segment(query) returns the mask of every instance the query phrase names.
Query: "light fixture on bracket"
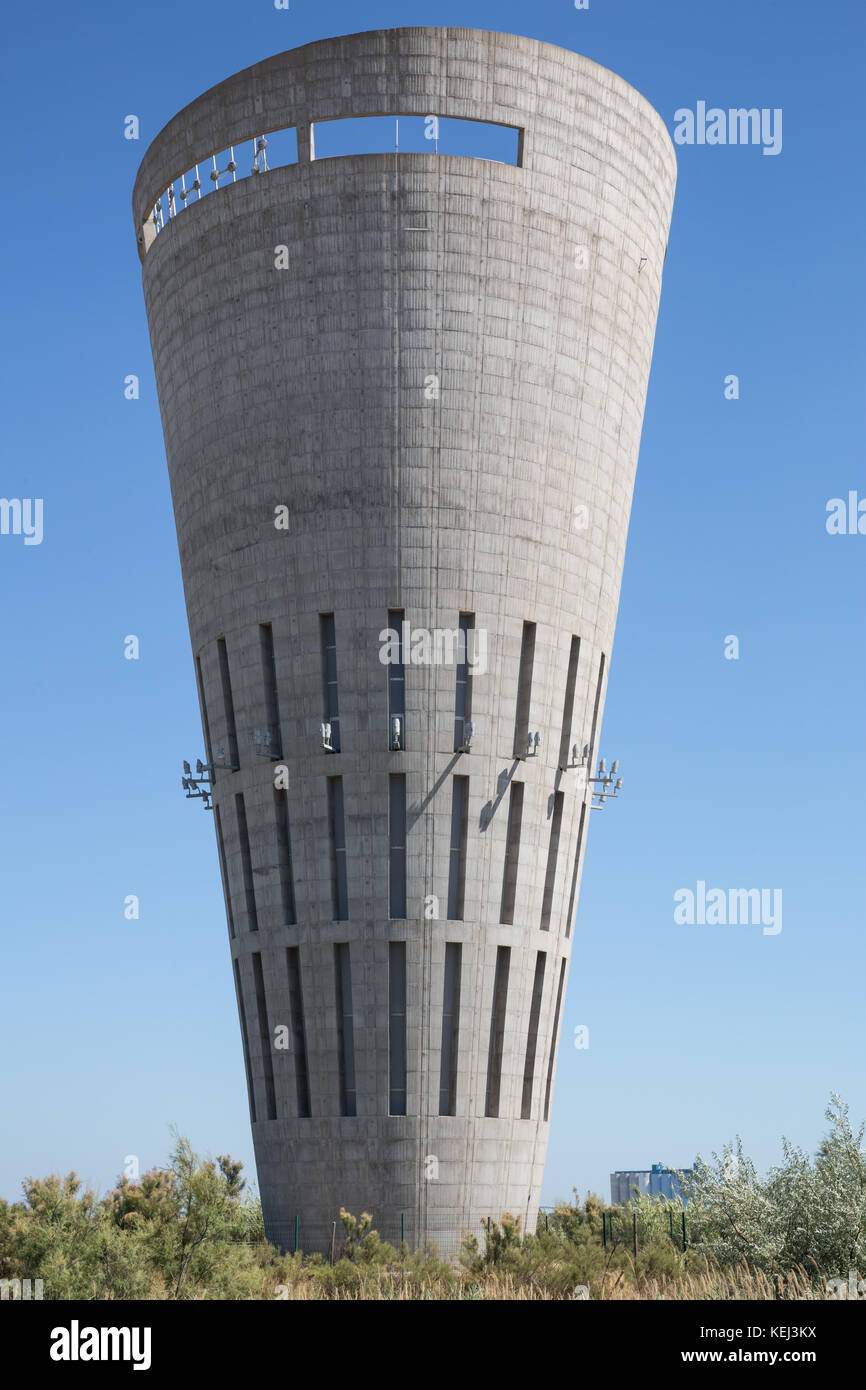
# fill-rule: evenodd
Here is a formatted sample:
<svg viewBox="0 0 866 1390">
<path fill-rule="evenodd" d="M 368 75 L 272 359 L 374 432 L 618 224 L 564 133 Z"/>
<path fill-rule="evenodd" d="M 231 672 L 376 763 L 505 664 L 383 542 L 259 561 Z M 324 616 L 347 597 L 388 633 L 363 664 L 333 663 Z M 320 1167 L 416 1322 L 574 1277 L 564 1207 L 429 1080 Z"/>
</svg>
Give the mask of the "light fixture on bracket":
<svg viewBox="0 0 866 1390">
<path fill-rule="evenodd" d="M 257 755 L 266 757 L 276 761 L 281 755 L 279 734 L 272 734 L 271 729 L 261 730 L 257 728 L 253 730 L 253 741 L 255 745 Z"/>
<path fill-rule="evenodd" d="M 567 766 L 571 768 L 579 768 L 588 765 L 590 753 L 590 744 L 585 744 L 581 753 L 579 745 L 575 743 L 572 747 L 571 752 L 571 761 Z"/>
<path fill-rule="evenodd" d="M 392 751 L 403 751 L 403 737 L 402 720 L 400 716 L 391 716 L 390 723 L 390 747 Z"/>
<path fill-rule="evenodd" d="M 221 743 L 216 745 L 216 759 L 209 765 L 198 763 L 197 770 L 209 772 L 216 770 L 236 771 L 240 769 L 238 763 L 225 761 L 226 757 L 225 745 Z"/>
<path fill-rule="evenodd" d="M 609 773 L 604 759 L 600 759 L 598 766 L 597 776 L 588 778 L 587 782 L 599 784 L 601 790 L 592 794 L 593 799 L 592 804 L 593 808 L 601 808 L 607 799 L 616 799 L 623 785 L 623 777 L 617 777 L 619 763 L 617 759 L 612 763 Z M 607 789 L 613 785 L 613 792 Z"/>
<path fill-rule="evenodd" d="M 183 766 L 182 787 L 186 794 L 187 799 L 203 798 L 204 810 L 212 810 L 210 771 L 199 759 L 196 764 L 196 777 L 193 776 L 189 762 L 184 759 Z"/>
</svg>

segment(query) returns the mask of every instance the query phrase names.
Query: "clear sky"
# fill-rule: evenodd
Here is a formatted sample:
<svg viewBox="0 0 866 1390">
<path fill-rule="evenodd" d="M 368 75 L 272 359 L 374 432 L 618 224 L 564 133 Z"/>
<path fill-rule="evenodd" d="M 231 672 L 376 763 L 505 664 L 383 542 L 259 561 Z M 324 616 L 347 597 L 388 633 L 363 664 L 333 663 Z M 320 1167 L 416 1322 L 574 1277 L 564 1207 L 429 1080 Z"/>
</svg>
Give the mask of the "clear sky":
<svg viewBox="0 0 866 1390">
<path fill-rule="evenodd" d="M 225 0 L 67 5 L 54 0 L 5 15 L 3 273 L 4 283 L 2 497 L 44 498 L 44 540 L 0 535 L 2 953 L 0 957 L 0 1196 L 17 1198 L 23 1176 L 74 1169 L 106 1190 L 130 1153 L 146 1168 L 165 1159 L 173 1122 L 201 1149 L 253 1162 L 244 1075 L 212 821 L 179 790 L 180 761 L 203 751 L 164 451 L 130 209 L 132 180 L 148 143 L 177 110 L 220 79 L 268 55 L 322 37 L 376 27 L 448 23 L 514 32 L 575 49 L 621 74 L 653 103 L 673 131 L 678 108 L 782 108 L 783 149 L 770 157 L 758 146 L 683 145 L 601 749 L 621 761 L 625 794 L 592 818 L 560 1051 L 544 1201 L 590 1187 L 607 1195 L 610 1169 L 686 1163 L 738 1134 L 761 1168 L 778 1158 L 781 1133 L 813 1150 L 831 1089 L 866 1114 L 864 1055 L 864 787 L 866 535 L 828 535 L 827 500 L 866 490 L 863 444 L 864 228 L 862 82 L 866 25 L 860 0 L 594 0 L 580 12 L 570 0 L 323 3 Z M 782 889 L 783 930 L 675 923 L 674 893 L 702 881 L 709 887 Z M 124 116 L 140 116 L 141 140 L 123 139 Z M 124 400 L 126 374 L 141 376 L 141 399 Z M 141 660 L 124 660 L 126 635 L 140 637 Z M 140 897 L 140 920 L 124 920 L 125 896 Z M 727 375 L 739 376 L 739 400 L 724 398 Z M 588 1050 L 571 1045 L 578 1025 L 589 1028 Z M 725 637 L 739 638 L 739 660 L 725 659 Z"/>
</svg>

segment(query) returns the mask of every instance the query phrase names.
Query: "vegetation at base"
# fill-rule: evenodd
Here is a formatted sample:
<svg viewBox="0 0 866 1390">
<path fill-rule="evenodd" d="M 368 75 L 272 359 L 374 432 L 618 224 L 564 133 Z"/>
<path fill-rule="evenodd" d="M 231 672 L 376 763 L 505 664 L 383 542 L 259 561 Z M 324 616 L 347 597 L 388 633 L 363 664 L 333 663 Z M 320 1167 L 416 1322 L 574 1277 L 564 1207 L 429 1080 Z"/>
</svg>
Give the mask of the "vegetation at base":
<svg viewBox="0 0 866 1390">
<path fill-rule="evenodd" d="M 321 1255 L 283 1254 L 266 1241 L 260 1201 L 247 1190 L 240 1164 L 225 1156 L 200 1160 L 186 1139 L 176 1134 L 168 1168 L 151 1170 L 134 1183 L 125 1178 L 102 1200 L 72 1174 L 25 1181 L 23 1203 L 0 1202 L 0 1280 L 42 1279 L 45 1299 L 249 1300 L 254 1299 L 537 1300 L 590 1299 L 824 1299 L 827 1280 L 866 1270 L 866 1155 L 862 1150 L 864 1125 L 854 1134 L 845 1105 L 835 1095 L 826 1113 L 830 1128 L 813 1159 L 783 1140 L 783 1162 L 762 1180 L 737 1139 L 709 1164 L 697 1159 L 691 1179 L 681 1178 L 688 1204 L 636 1195 L 627 1208 L 610 1208 L 594 1195 L 558 1205 L 541 1219 L 536 1234 L 522 1234 L 519 1219 L 507 1214 L 477 1234 L 465 1233 L 457 1259 L 442 1260 L 434 1247 L 415 1252 L 382 1242 L 370 1214 L 341 1212 L 342 1229 L 333 1264 Z M 683 1250 L 682 1225 L 685 1210 L 687 1239 Z"/>
</svg>

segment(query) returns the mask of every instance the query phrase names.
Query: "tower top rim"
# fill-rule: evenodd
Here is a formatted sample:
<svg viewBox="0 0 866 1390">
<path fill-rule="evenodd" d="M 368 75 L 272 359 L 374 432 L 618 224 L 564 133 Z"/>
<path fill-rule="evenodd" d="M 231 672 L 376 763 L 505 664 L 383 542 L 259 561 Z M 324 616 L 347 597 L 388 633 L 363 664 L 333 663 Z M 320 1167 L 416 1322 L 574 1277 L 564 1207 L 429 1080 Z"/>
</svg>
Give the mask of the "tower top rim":
<svg viewBox="0 0 866 1390">
<path fill-rule="evenodd" d="M 550 55 L 556 63 L 593 78 L 599 91 L 609 91 L 612 102 L 634 107 L 663 140 L 665 162 L 676 168 L 676 156 L 671 136 L 658 110 L 633 86 L 613 70 L 572 49 L 551 42 L 504 31 L 455 26 L 410 26 L 370 29 L 316 39 L 299 46 L 277 52 L 226 77 L 187 103 L 167 122 L 149 144 L 138 169 L 132 194 L 133 216 L 137 230 L 164 187 L 194 163 L 212 152 L 198 147 L 202 138 L 220 150 L 257 134 L 285 127 L 272 123 L 278 113 L 263 104 L 275 78 L 283 79 L 290 92 L 282 101 L 279 117 L 286 125 L 360 115 L 435 114 L 495 122 L 505 111 L 496 99 L 480 103 L 464 97 L 450 101 L 451 111 L 429 111 L 435 81 L 431 70 L 429 90 L 398 94 L 397 84 L 389 84 L 381 113 L 372 110 L 314 111 L 307 90 L 310 66 L 330 59 L 335 66 L 334 81 L 339 82 L 341 65 L 354 75 L 382 59 L 393 60 L 392 75 L 399 74 L 399 60 L 425 56 L 424 47 L 413 50 L 412 41 L 433 41 L 427 56 L 464 62 L 473 55 L 456 51 L 458 44 L 472 45 L 478 53 L 486 48 L 491 62 L 497 54 L 526 58 L 526 107 L 519 103 L 510 110 L 513 117 L 534 115 L 539 56 Z M 253 129 L 256 113 L 264 116 L 261 131 Z M 405 111 L 385 110 L 399 100 Z M 302 95 L 294 95 L 293 80 L 301 87 Z M 224 134 L 217 136 L 216 112 Z M 513 83 L 515 75 L 512 66 L 507 74 Z M 520 123 L 501 119 L 502 124 Z"/>
</svg>

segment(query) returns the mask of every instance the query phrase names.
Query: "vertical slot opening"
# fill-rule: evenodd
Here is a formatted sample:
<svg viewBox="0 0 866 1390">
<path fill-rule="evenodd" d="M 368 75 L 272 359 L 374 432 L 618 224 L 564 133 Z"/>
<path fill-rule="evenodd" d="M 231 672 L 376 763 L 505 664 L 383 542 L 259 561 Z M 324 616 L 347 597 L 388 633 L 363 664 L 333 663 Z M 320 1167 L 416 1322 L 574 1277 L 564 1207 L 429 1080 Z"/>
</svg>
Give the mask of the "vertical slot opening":
<svg viewBox="0 0 866 1390">
<path fill-rule="evenodd" d="M 540 930 L 549 930 L 555 887 L 564 800 L 564 793 L 556 792 L 554 796 L 554 805 L 551 823 L 540 925 Z"/>
<path fill-rule="evenodd" d="M 273 630 L 271 623 L 259 624 L 261 663 L 265 705 L 266 730 L 268 735 L 267 748 L 273 758 L 282 756 L 282 738 L 278 687 Z"/>
<path fill-rule="evenodd" d="M 508 984 L 511 948 L 499 946 L 497 950 L 490 1034 L 485 1109 L 485 1116 L 495 1118 L 499 1117 L 500 1088 L 504 1045 Z"/>
<path fill-rule="evenodd" d="M 393 774 L 389 776 L 389 876 L 390 916 L 392 918 L 406 918 L 406 779 L 404 775 Z"/>
<path fill-rule="evenodd" d="M 446 943 L 445 952 L 440 1077 L 439 1115 L 455 1115 L 458 1065 L 459 1019 L 461 982 L 462 947 L 460 943 Z"/>
<path fill-rule="evenodd" d="M 298 1118 L 307 1118 L 311 1117 L 309 1071 L 307 1051 L 302 982 L 298 947 L 291 947 L 286 950 L 293 1045 L 294 1051 Z"/>
<path fill-rule="evenodd" d="M 238 1008 L 249 1100 L 251 1123 L 256 1124 L 256 1110 L 253 1080 L 249 1051 L 249 1044 L 246 1015 L 238 960 L 234 959 L 234 971 Z"/>
<path fill-rule="evenodd" d="M 342 777 L 328 777 L 328 799 L 332 876 L 332 900 L 334 920 L 348 920 L 347 864 Z"/>
<path fill-rule="evenodd" d="M 352 988 L 349 943 L 337 943 L 335 949 L 336 993 L 340 1098 L 340 1112 L 342 1116 L 353 1118 L 356 1114 L 355 1062 L 354 1051 Z"/>
<path fill-rule="evenodd" d="M 250 845 L 244 799 L 243 794 L 239 793 L 235 797 L 235 801 L 238 832 L 249 931 L 258 931 L 258 923 Z"/>
<path fill-rule="evenodd" d="M 518 693 L 515 726 L 514 757 L 526 757 L 528 742 L 531 693 L 536 637 L 536 623 L 524 622 L 523 628 L 518 680 Z"/>
<path fill-rule="evenodd" d="M 196 675 L 205 744 L 206 759 L 208 766 L 212 767 L 213 755 L 209 719 L 205 697 L 201 657 L 197 654 L 195 663 L 196 669 Z M 211 781 L 215 783 L 215 775 L 211 770 Z"/>
<path fill-rule="evenodd" d="M 406 749 L 405 710 L 405 676 L 404 667 L 405 657 L 403 623 L 405 614 L 403 610 L 388 610 L 388 626 L 390 634 L 390 645 L 388 669 L 388 686 L 389 748 L 396 752 Z"/>
<path fill-rule="evenodd" d="M 320 615 L 320 635 L 322 658 L 324 714 L 325 723 L 330 724 L 330 745 L 333 752 L 339 752 L 341 747 L 338 689 L 335 620 L 333 612 Z"/>
<path fill-rule="evenodd" d="M 474 638 L 474 614 L 460 613 L 459 618 L 458 643 L 456 677 L 454 740 L 454 751 L 461 751 L 465 744 L 465 726 L 471 719 L 471 694 L 472 696 L 470 654 L 475 654 L 472 645 Z"/>
<path fill-rule="evenodd" d="M 296 925 L 297 921 L 293 871 L 289 803 L 287 792 L 275 788 L 273 792 L 275 817 L 277 833 L 278 864 L 283 914 L 285 925 Z"/>
<path fill-rule="evenodd" d="M 257 1012 L 262 1053 L 267 1106 L 267 1119 L 272 1120 L 276 1119 L 276 1102 L 272 1047 L 268 1020 L 261 954 L 257 952 L 252 954 L 252 960 Z"/>
<path fill-rule="evenodd" d="M 586 801 L 581 806 L 577 844 L 574 861 L 565 928 L 565 934 L 567 938 L 570 936 L 574 921 L 575 902 L 583 842 L 586 811 Z"/>
<path fill-rule="evenodd" d="M 515 905 L 524 791 L 524 783 L 512 782 L 510 792 L 503 884 L 500 920 L 501 924 L 513 924 Z"/>
<path fill-rule="evenodd" d="M 453 920 L 463 920 L 464 911 L 466 851 L 468 818 L 468 798 L 469 778 L 465 776 L 454 776 L 452 786 L 452 795 L 448 895 L 448 919 Z"/>
<path fill-rule="evenodd" d="M 600 658 L 598 675 L 595 695 L 590 738 L 590 750 L 588 762 L 588 777 L 593 775 L 600 705 L 605 671 L 605 657 L 603 653 Z"/>
<path fill-rule="evenodd" d="M 552 1086 L 555 1064 L 561 1008 L 564 984 L 566 963 L 565 958 L 562 958 L 559 975 L 548 1063 L 543 1114 L 544 1122 L 548 1122 Z"/>
<path fill-rule="evenodd" d="M 389 1111 L 390 1115 L 406 1115 L 407 1061 L 406 996 L 406 942 L 390 942 L 389 947 Z"/>
<path fill-rule="evenodd" d="M 231 939 L 235 938 L 235 929 L 229 881 L 226 864 L 225 849 L 222 830 L 221 817 L 219 807 L 214 804 L 214 816 L 220 871 L 226 908 L 227 920 Z"/>
<path fill-rule="evenodd" d="M 537 1048 L 538 1031 L 546 965 L 546 953 L 537 952 L 536 963 L 533 984 L 524 1067 L 521 1112 L 521 1119 L 531 1119 L 531 1110 Z"/>
<path fill-rule="evenodd" d="M 217 640 L 218 660 L 225 719 L 227 747 L 226 751 L 229 767 L 235 770 L 238 766 L 238 747 L 235 717 L 226 640 L 222 637 Z"/>
<path fill-rule="evenodd" d="M 563 710 L 559 759 L 559 767 L 565 770 L 569 765 L 574 703 L 580 648 L 580 637 L 572 636 L 571 641 Z"/>
</svg>

